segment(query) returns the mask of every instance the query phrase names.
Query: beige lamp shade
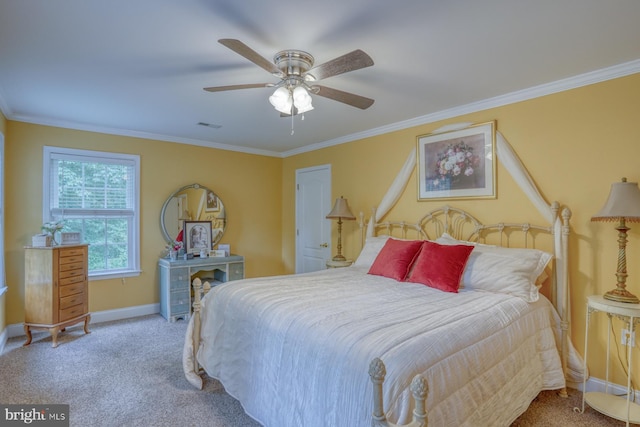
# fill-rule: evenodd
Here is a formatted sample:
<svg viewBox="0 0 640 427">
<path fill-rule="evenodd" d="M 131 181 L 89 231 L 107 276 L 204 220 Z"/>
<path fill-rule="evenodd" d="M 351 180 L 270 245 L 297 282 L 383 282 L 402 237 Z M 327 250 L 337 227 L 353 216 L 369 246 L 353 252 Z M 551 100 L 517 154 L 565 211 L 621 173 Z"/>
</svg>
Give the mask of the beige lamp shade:
<svg viewBox="0 0 640 427">
<path fill-rule="evenodd" d="M 355 218 L 350 209 L 348 203 L 347 199 L 345 199 L 341 196 L 340 198 L 337 198 L 332 210 L 326 217 L 328 219 L 341 219 L 354 220 Z"/>
<path fill-rule="evenodd" d="M 637 182 L 627 182 L 626 178 L 622 178 L 621 182 L 612 183 L 609 196 L 605 204 L 597 214 L 590 219 L 593 221 L 618 221 L 623 218 L 628 222 L 640 222 L 640 189 Z"/>
</svg>

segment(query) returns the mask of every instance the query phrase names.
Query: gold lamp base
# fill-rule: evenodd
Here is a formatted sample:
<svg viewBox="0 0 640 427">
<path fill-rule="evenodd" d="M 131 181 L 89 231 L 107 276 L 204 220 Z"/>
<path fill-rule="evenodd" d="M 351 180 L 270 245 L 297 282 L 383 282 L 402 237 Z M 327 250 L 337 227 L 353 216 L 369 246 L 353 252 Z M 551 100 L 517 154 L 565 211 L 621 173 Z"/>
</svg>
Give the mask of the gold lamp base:
<svg viewBox="0 0 640 427">
<path fill-rule="evenodd" d="M 343 255 L 339 254 L 338 254 L 331 259 L 334 261 L 346 261 L 346 259 Z"/>
<path fill-rule="evenodd" d="M 640 299 L 628 291 L 624 288 L 617 288 L 607 292 L 603 295 L 604 299 L 619 302 L 636 304 L 640 303 Z"/>
</svg>

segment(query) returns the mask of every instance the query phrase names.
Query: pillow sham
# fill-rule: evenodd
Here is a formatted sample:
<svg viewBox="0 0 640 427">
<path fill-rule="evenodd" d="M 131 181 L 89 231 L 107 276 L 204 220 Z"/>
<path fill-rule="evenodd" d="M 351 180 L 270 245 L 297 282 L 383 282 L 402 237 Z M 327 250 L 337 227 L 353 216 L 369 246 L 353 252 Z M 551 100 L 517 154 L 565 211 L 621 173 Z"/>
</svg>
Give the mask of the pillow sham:
<svg viewBox="0 0 640 427">
<path fill-rule="evenodd" d="M 459 245 L 461 244 L 474 246 L 497 247 L 499 246 L 494 245 L 490 245 L 482 243 L 468 241 L 462 240 L 457 239 L 447 233 L 443 233 L 440 237 L 435 240 L 437 242 L 441 244 L 450 245 Z"/>
<path fill-rule="evenodd" d="M 550 253 L 535 249 L 506 248 L 481 244 L 477 244 L 457 240 L 447 235 L 435 241 L 444 244 L 453 244 L 454 240 L 458 244 L 468 244 L 474 248 L 470 256 L 463 274 L 461 287 L 471 289 L 510 294 L 519 297 L 528 302 L 536 302 L 539 298 L 539 293 L 536 281 L 552 258 Z"/>
<path fill-rule="evenodd" d="M 370 268 L 373 263 L 388 239 L 391 237 L 389 236 L 374 236 L 366 238 L 364 246 L 356 260 L 353 265 L 363 267 Z"/>
<path fill-rule="evenodd" d="M 407 282 L 419 283 L 447 292 L 457 293 L 467 261 L 475 247 L 468 245 L 443 245 L 429 241 L 424 241 L 421 249 L 412 267 L 409 276 L 404 280 Z"/>
<path fill-rule="evenodd" d="M 407 276 L 412 265 L 422 247 L 423 241 L 417 240 L 398 240 L 393 238 L 389 238 L 382 248 L 368 272 L 369 274 L 382 276 L 401 281 Z"/>
</svg>

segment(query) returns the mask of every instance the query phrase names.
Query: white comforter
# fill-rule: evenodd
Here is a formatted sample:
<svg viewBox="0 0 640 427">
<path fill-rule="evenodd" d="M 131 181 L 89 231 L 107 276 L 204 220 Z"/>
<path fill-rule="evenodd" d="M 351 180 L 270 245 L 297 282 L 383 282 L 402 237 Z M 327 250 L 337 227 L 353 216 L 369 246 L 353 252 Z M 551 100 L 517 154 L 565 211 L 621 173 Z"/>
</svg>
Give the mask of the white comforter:
<svg viewBox="0 0 640 427">
<path fill-rule="evenodd" d="M 344 427 L 371 426 L 372 388 L 368 374 L 369 364 L 374 357 L 380 357 L 388 368 L 384 388 L 384 407 L 389 421 L 403 423 L 410 421 L 413 404 L 409 390 L 411 379 L 422 372 L 429 384 L 427 407 L 430 426 L 507 426 L 524 411 L 541 390 L 563 388 L 565 384 L 558 352 L 558 318 L 551 304 L 543 296 L 535 304 L 504 294 L 461 290 L 459 294 L 444 293 L 419 284 L 405 283 L 366 274 L 366 270 L 352 267 L 306 274 L 234 281 L 213 288 L 203 300 L 201 343 L 196 357 L 209 376 L 219 379 L 228 393 L 239 400 L 247 413 L 267 427 Z M 185 358 L 190 353 L 191 339 L 188 331 L 185 343 Z M 185 362 L 185 374 L 193 376 L 190 363 Z"/>
</svg>

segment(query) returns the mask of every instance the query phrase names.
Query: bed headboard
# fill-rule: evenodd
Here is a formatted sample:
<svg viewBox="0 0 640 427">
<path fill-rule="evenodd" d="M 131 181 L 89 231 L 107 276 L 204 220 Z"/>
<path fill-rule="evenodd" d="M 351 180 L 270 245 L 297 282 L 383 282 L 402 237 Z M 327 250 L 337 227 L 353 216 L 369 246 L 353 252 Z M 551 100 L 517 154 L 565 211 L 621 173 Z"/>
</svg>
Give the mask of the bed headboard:
<svg viewBox="0 0 640 427">
<path fill-rule="evenodd" d="M 505 247 L 532 248 L 539 248 L 554 253 L 555 249 L 553 236 L 555 232 L 554 223 L 547 225 L 537 225 L 529 223 L 502 222 L 491 224 L 483 224 L 472 215 L 464 210 L 446 205 L 427 212 L 417 222 L 397 221 L 383 221 L 373 225 L 374 235 L 387 235 L 405 239 L 423 239 L 434 240 L 446 233 L 457 239 L 481 243 L 487 243 Z M 553 212 L 554 221 L 558 216 L 560 209 L 559 203 L 555 202 L 550 206 Z M 366 225 L 361 212 L 362 245 L 366 239 Z M 565 208 L 563 212 L 563 222 L 567 226 L 571 215 L 569 210 Z M 540 244 L 537 240 L 543 240 Z"/>
</svg>

